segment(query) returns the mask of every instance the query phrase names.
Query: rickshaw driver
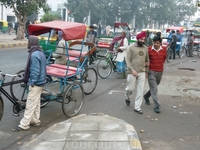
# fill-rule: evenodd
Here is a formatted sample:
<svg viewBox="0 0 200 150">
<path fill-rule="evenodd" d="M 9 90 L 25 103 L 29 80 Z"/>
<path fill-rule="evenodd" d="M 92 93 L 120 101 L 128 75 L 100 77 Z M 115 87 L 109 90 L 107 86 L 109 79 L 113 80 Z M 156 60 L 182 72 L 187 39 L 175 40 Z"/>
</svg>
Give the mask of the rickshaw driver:
<svg viewBox="0 0 200 150">
<path fill-rule="evenodd" d="M 177 42 L 176 46 L 177 52 L 179 55 L 180 46 L 182 43 L 182 33 L 181 35 L 179 30 L 176 31 Z"/>
<path fill-rule="evenodd" d="M 92 25 L 90 25 L 89 29 L 90 27 L 90 29 L 87 34 L 86 41 L 87 42 L 92 43 L 96 45 L 97 43 L 97 33 L 98 32 L 94 31 L 94 26 Z M 92 54 L 95 59 L 96 57 L 96 53 L 95 50 Z M 91 57 L 90 58 L 89 63 L 91 66 L 92 62 Z M 93 48 L 88 46 L 88 51 L 90 51 L 91 48 Z"/>
</svg>

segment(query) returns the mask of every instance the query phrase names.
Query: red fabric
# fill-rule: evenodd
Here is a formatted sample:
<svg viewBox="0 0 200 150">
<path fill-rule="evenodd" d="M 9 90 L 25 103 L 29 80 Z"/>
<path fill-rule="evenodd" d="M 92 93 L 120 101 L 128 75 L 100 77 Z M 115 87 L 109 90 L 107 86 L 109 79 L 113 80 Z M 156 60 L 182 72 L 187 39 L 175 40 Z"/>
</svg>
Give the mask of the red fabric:
<svg viewBox="0 0 200 150">
<path fill-rule="evenodd" d="M 124 38 L 120 36 L 113 38 L 112 43 L 111 41 L 110 48 L 109 47 L 110 51 L 113 51 L 114 45 L 114 44 L 120 40 L 121 40 L 120 46 L 123 46 L 124 39 L 125 37 Z M 120 52 L 119 50 L 118 52 Z"/>
<path fill-rule="evenodd" d="M 86 28 L 85 24 L 73 22 L 69 22 L 57 20 L 56 21 L 44 22 L 45 23 L 34 24 L 30 24 L 28 27 L 29 36 L 30 35 L 35 35 L 37 36 L 46 33 L 50 32 L 53 29 L 57 30 L 61 30 L 63 33 L 63 39 L 67 41 L 72 40 L 78 39 L 82 39 L 85 38 Z"/>
<path fill-rule="evenodd" d="M 138 33 L 136 37 L 137 39 L 138 40 L 142 38 L 146 37 L 146 33 L 147 32 L 143 31 L 139 33 L 139 35 Z"/>
<path fill-rule="evenodd" d="M 163 47 L 162 45 L 162 50 L 158 51 L 154 50 L 152 50 L 152 46 L 150 46 L 149 48 L 148 46 L 149 57 L 150 63 L 149 70 L 160 72 L 162 72 L 164 69 L 164 65 L 166 58 L 167 53 L 166 51 L 166 47 Z"/>
</svg>

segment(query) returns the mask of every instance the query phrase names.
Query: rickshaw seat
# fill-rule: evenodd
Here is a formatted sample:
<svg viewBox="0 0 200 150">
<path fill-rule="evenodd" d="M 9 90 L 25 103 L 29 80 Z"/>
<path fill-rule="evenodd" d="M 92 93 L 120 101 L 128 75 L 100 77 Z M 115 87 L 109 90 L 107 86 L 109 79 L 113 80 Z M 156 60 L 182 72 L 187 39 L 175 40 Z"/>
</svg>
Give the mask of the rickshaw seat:
<svg viewBox="0 0 200 150">
<path fill-rule="evenodd" d="M 69 66 L 69 67 L 65 65 L 57 64 L 50 64 L 49 67 L 53 67 L 62 69 L 67 70 L 67 69 L 71 71 L 75 71 L 76 73 L 77 69 L 76 67 Z M 79 69 L 80 73 L 82 70 L 83 69 Z"/>
<path fill-rule="evenodd" d="M 162 45 L 168 45 L 168 42 L 163 42 Z"/>
<path fill-rule="evenodd" d="M 89 52 L 82 52 L 82 53 L 79 51 L 72 50 L 68 50 L 69 57 L 70 56 L 78 57 L 80 56 L 84 56 Z M 80 53 L 81 53 L 81 54 L 80 55 Z"/>
<path fill-rule="evenodd" d="M 98 44 L 98 47 L 101 48 L 109 48 L 109 44 L 100 44 L 102 43 Z"/>
<path fill-rule="evenodd" d="M 76 71 L 68 70 L 66 72 L 66 69 L 57 68 L 55 67 L 46 66 L 47 74 L 47 75 L 59 77 L 66 77 L 75 76 L 76 75 Z"/>
</svg>

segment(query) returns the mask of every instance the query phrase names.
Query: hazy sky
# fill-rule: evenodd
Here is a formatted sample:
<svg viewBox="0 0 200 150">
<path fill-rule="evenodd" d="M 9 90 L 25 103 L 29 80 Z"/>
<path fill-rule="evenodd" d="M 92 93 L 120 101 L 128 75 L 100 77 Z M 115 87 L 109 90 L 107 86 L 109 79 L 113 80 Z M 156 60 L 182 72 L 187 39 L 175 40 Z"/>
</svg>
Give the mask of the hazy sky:
<svg viewBox="0 0 200 150">
<path fill-rule="evenodd" d="M 62 4 L 66 2 L 66 0 L 48 0 L 47 2 L 50 6 L 52 9 L 52 11 L 56 11 L 57 10 L 57 6 L 58 4 Z"/>
</svg>

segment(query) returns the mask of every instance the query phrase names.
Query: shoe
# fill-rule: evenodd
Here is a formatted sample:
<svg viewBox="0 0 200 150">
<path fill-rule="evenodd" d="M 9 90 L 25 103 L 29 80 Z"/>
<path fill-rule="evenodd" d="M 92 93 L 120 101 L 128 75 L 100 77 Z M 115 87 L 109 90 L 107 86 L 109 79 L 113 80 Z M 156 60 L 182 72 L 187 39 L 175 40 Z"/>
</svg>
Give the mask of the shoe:
<svg viewBox="0 0 200 150">
<path fill-rule="evenodd" d="M 130 99 L 128 97 L 126 100 L 125 98 L 126 105 L 129 106 L 130 104 Z"/>
<path fill-rule="evenodd" d="M 41 124 L 41 122 L 37 122 L 39 123 L 30 123 L 30 126 L 37 127 L 39 127 Z"/>
<path fill-rule="evenodd" d="M 133 110 L 139 114 L 143 114 L 143 111 L 141 110 L 137 110 L 135 109 Z"/>
<path fill-rule="evenodd" d="M 154 108 L 154 112 L 156 113 L 160 113 L 160 111 L 159 107 L 155 107 L 157 108 Z"/>
<path fill-rule="evenodd" d="M 146 105 L 150 105 L 150 103 L 149 98 L 147 98 L 144 96 L 143 96 L 145 100 Z"/>
<path fill-rule="evenodd" d="M 28 130 L 30 127 L 26 129 L 24 129 L 18 126 L 17 126 L 11 130 L 14 132 L 16 132 Z"/>
</svg>

